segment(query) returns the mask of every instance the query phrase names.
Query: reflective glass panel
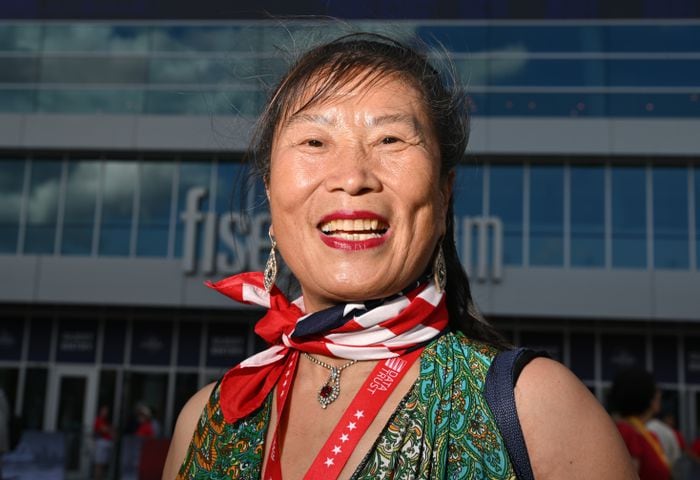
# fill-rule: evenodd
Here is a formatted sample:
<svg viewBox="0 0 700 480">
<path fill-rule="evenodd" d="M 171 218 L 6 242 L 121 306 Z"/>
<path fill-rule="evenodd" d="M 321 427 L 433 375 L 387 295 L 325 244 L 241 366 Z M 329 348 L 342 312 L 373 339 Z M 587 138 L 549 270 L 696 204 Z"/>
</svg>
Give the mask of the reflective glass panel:
<svg viewBox="0 0 700 480">
<path fill-rule="evenodd" d="M 564 204 L 563 193 L 563 166 L 533 165 L 530 169 L 530 265 L 563 265 L 563 208 Z"/>
<path fill-rule="evenodd" d="M 611 86 L 633 87 L 638 86 L 656 87 L 667 86 L 697 86 L 697 79 L 700 75 L 700 61 L 693 59 L 645 59 L 641 60 L 618 59 L 606 61 L 606 81 Z"/>
<path fill-rule="evenodd" d="M 43 50 L 49 52 L 78 52 L 97 51 L 120 52 L 146 52 L 148 48 L 148 36 L 149 28 L 145 26 L 123 25 L 115 25 L 95 23 L 76 22 L 72 24 L 44 24 L 43 29 L 44 35 Z"/>
<path fill-rule="evenodd" d="M 605 50 L 605 40 L 603 27 L 592 25 L 545 25 L 532 26 L 508 25 L 491 26 L 489 30 L 489 47 L 495 50 L 535 52 L 597 52 Z M 556 37 L 556 41 L 551 40 Z"/>
<path fill-rule="evenodd" d="M 17 245 L 19 229 L 20 212 L 24 179 L 25 161 L 21 160 L 5 160 L 0 163 L 0 253 L 15 253 L 17 249 Z"/>
<path fill-rule="evenodd" d="M 90 255 L 92 251 L 96 201 L 99 182 L 99 161 L 71 161 L 68 166 L 66 185 L 65 202 L 61 248 L 61 253 L 67 255 Z"/>
<path fill-rule="evenodd" d="M 601 267 L 605 265 L 605 189 L 604 168 L 600 166 L 572 166 L 570 170 L 570 189 L 571 193 L 570 206 L 571 210 L 570 241 L 570 262 L 573 267 Z"/>
<path fill-rule="evenodd" d="M 154 27 L 152 30 L 152 50 L 157 51 L 229 51 L 237 47 L 237 43 L 232 42 L 233 27 L 227 26 L 210 26 L 180 25 L 178 26 L 170 26 Z"/>
<path fill-rule="evenodd" d="M 700 35 L 700 26 L 691 24 L 657 25 L 644 23 L 644 25 L 626 25 L 614 24 L 603 27 L 605 31 L 608 51 L 617 52 L 659 52 L 666 53 L 670 51 L 675 52 L 694 52 L 698 50 Z"/>
<path fill-rule="evenodd" d="M 38 78 L 38 62 L 36 58 L 32 57 L 17 57 L 4 58 L 0 57 L 0 83 L 27 83 L 36 82 Z"/>
<path fill-rule="evenodd" d="M 24 252 L 30 254 L 46 254 L 54 252 L 57 211 L 62 165 L 60 161 L 38 160 L 31 163 L 31 176 L 30 180 Z"/>
<path fill-rule="evenodd" d="M 606 68 L 608 64 L 603 60 L 593 59 L 533 59 L 526 56 L 514 56 L 510 58 L 493 58 L 489 60 L 488 75 L 489 85 L 510 86 L 603 86 L 607 84 Z"/>
<path fill-rule="evenodd" d="M 125 162 L 112 161 L 104 163 L 104 175 L 102 185 L 102 208 L 99 243 L 99 254 L 124 256 L 129 255 L 133 212 L 134 195 L 137 178 L 137 164 L 133 162 Z"/>
<path fill-rule="evenodd" d="M 189 84 L 213 84 L 232 81 L 236 79 L 233 74 L 235 66 L 231 60 L 226 60 L 220 57 L 210 58 L 204 58 L 200 57 L 194 58 L 154 58 L 150 60 L 149 71 L 149 82 L 156 83 L 176 84 L 180 83 Z"/>
<path fill-rule="evenodd" d="M 87 89 L 64 88 L 62 89 L 40 89 L 37 94 L 37 108 L 39 112 L 56 113 L 75 113 L 79 114 L 90 113 L 141 113 L 144 92 L 135 90 Z"/>
<path fill-rule="evenodd" d="M 40 46 L 41 30 L 41 25 L 37 24 L 27 24 L 21 23 L 16 25 L 6 24 L 0 26 L 0 51 L 38 51 Z"/>
<path fill-rule="evenodd" d="M 489 210 L 491 215 L 499 218 L 503 224 L 504 230 L 504 240 L 503 244 L 504 254 L 504 265 L 522 265 L 523 206 L 523 168 L 519 165 L 492 165 L 490 169 L 489 194 L 490 200 Z"/>
<path fill-rule="evenodd" d="M 216 198 L 215 211 L 219 214 L 220 230 L 232 234 L 225 237 L 219 235 L 217 243 L 217 252 L 225 257 L 219 266 L 228 273 L 232 273 L 250 269 L 249 263 L 250 251 L 248 247 L 254 243 L 252 237 L 260 234 L 251 230 L 253 213 L 244 207 L 248 202 L 248 193 L 255 194 L 246 190 L 247 180 L 246 170 L 241 163 L 226 162 L 218 164 L 216 179 Z M 248 218 L 243 218 L 246 214 L 251 216 Z"/>
<path fill-rule="evenodd" d="M 8 113 L 29 113 L 34 111 L 35 107 L 35 101 L 36 91 L 25 89 L 11 89 L 0 89 L 0 111 Z"/>
<path fill-rule="evenodd" d="M 145 113 L 160 114 L 164 115 L 175 114 L 208 115 L 246 115 L 250 116 L 258 114 L 261 107 L 262 97 L 261 91 L 244 86 L 237 90 L 211 91 L 192 90 L 188 91 L 175 90 L 171 91 L 151 90 L 145 92 Z"/>
<path fill-rule="evenodd" d="M 478 264 L 479 247 L 478 236 L 479 238 L 478 223 L 473 222 L 474 217 L 483 217 L 483 186 L 484 166 L 473 164 L 458 167 L 453 189 L 455 225 L 457 247 L 463 263 L 473 266 Z M 467 239 L 467 230 L 471 230 L 471 233 Z M 488 255 L 486 251 L 482 255 Z"/>
<path fill-rule="evenodd" d="M 181 257 L 185 253 L 189 253 L 196 257 L 200 256 L 195 252 L 201 252 L 205 242 L 204 235 L 204 219 L 201 213 L 209 211 L 209 192 L 211 172 L 211 163 L 207 161 L 199 162 L 184 162 L 180 164 L 177 207 L 177 223 L 175 245 L 175 257 Z M 188 225 L 194 230 L 194 244 L 185 242 L 185 231 Z M 187 248 L 188 252 L 184 252 Z"/>
<path fill-rule="evenodd" d="M 40 81 L 51 83 L 106 83 L 110 84 L 123 83 L 145 83 L 147 79 L 147 62 L 146 58 L 132 57 L 127 58 L 113 57 L 43 57 L 41 61 Z"/>
<path fill-rule="evenodd" d="M 48 368 L 28 368 L 26 371 L 26 382 L 24 388 L 22 411 L 21 426 L 23 429 L 34 430 L 42 430 L 44 427 L 44 417 L 45 405 L 47 398 Z"/>
<path fill-rule="evenodd" d="M 647 266 L 646 237 L 647 222 L 646 217 L 646 173 L 644 167 L 612 167 L 612 244 L 613 254 L 612 263 L 613 267 L 632 268 L 643 268 Z"/>
<path fill-rule="evenodd" d="M 683 269 L 689 268 L 688 203 L 688 171 L 686 167 L 656 167 L 652 170 L 653 178 L 654 261 L 654 268 Z"/>
<path fill-rule="evenodd" d="M 668 335 L 662 335 L 654 334 L 652 338 L 653 358 L 653 371 L 655 379 L 660 382 L 665 382 L 674 383 L 678 381 L 678 343 L 676 337 Z"/>
<path fill-rule="evenodd" d="M 167 256 L 168 240 L 172 203 L 172 187 L 175 164 L 162 162 L 145 162 L 141 164 L 140 179 L 140 203 L 136 254 L 140 256 L 150 256 L 163 257 Z"/>
</svg>

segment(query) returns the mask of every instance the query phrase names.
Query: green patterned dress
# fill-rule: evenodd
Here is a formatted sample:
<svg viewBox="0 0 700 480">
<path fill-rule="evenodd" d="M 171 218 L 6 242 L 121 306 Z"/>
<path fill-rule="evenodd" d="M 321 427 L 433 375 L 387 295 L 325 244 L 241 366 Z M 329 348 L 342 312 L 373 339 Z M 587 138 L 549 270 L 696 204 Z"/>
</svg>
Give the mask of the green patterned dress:
<svg viewBox="0 0 700 480">
<path fill-rule="evenodd" d="M 427 346 L 421 356 L 419 378 L 401 402 L 374 444 L 353 475 L 352 479 L 515 479 L 515 475 L 492 414 L 483 396 L 485 377 L 496 350 L 484 344 L 470 340 L 460 333 L 447 333 Z M 198 423 L 184 462 L 177 479 L 201 480 L 260 479 L 265 439 L 271 408 L 271 394 L 259 410 L 247 418 L 232 424 L 225 423 L 219 404 L 219 388 L 217 384 Z"/>
</svg>

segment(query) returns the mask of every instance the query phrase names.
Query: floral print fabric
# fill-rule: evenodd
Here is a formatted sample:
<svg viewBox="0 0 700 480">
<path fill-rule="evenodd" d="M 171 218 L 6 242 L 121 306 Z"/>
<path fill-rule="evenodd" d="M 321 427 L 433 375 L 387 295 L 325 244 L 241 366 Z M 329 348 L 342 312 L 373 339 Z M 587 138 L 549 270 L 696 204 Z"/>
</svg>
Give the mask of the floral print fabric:
<svg viewBox="0 0 700 480">
<path fill-rule="evenodd" d="M 373 446 L 353 475 L 352 479 L 472 479 L 509 480 L 516 479 L 502 438 L 483 396 L 483 389 L 488 369 L 497 350 L 484 344 L 470 340 L 460 333 L 447 333 L 426 347 L 420 358 L 421 365 L 419 378 L 397 408 Z M 233 425 L 225 423 L 219 404 L 219 388 L 217 384 L 202 414 L 177 479 L 209 480 L 260 479 L 265 439 L 270 415 L 271 395 L 260 410 Z"/>
</svg>

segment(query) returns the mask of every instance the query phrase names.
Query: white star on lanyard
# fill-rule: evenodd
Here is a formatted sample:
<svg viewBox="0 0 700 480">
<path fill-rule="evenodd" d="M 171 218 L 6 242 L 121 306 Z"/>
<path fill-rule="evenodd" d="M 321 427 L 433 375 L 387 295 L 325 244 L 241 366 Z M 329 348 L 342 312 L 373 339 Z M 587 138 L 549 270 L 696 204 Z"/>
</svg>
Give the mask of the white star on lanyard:
<svg viewBox="0 0 700 480">
<path fill-rule="evenodd" d="M 358 420 L 364 417 L 364 413 L 363 410 L 357 410 L 354 415 Z"/>
<path fill-rule="evenodd" d="M 348 441 L 349 440 L 349 436 L 347 434 L 343 434 L 340 436 L 340 440 L 344 443 Z"/>
<path fill-rule="evenodd" d="M 354 422 L 349 422 L 349 423 L 346 428 L 347 428 L 351 431 L 355 429 L 356 429 L 356 423 Z"/>
<path fill-rule="evenodd" d="M 324 462 L 327 467 L 333 466 L 334 464 L 334 460 L 332 458 L 328 457 L 327 458 L 325 462 Z"/>
<path fill-rule="evenodd" d="M 332 450 L 335 455 L 341 453 L 341 447 L 336 445 Z"/>
</svg>

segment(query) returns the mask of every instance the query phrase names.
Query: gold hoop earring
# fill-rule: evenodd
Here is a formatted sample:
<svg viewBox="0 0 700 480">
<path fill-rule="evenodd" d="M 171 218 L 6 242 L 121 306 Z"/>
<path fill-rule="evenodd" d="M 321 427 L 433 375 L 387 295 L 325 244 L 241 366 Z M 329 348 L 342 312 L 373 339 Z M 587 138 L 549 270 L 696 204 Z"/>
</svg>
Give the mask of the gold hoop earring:
<svg viewBox="0 0 700 480">
<path fill-rule="evenodd" d="M 278 272 L 278 268 L 276 256 L 276 242 L 271 232 L 268 232 L 269 237 L 271 242 L 271 248 L 269 256 L 265 266 L 264 275 L 264 287 L 267 293 L 270 293 L 275 282 Z"/>
<path fill-rule="evenodd" d="M 433 280 L 436 288 L 438 292 L 442 292 L 445 290 L 447 281 L 447 275 L 445 258 L 442 246 L 442 244 L 440 244 L 437 252 L 434 259 L 433 266 Z"/>
</svg>

